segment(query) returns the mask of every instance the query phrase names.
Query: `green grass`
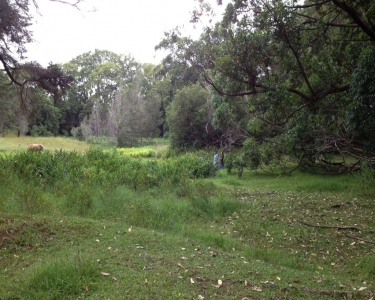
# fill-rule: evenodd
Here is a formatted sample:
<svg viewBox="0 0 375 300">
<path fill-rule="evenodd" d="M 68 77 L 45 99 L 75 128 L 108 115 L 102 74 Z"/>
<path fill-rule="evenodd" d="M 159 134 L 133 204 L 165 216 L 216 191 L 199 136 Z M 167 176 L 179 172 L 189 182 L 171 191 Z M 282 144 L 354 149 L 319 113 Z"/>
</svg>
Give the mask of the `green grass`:
<svg viewBox="0 0 375 300">
<path fill-rule="evenodd" d="M 194 155 L 159 160 L 155 163 L 124 161 L 117 157 L 90 150 L 82 157 L 72 153 L 60 153 L 55 156 L 34 154 L 14 156 L 19 159 L 19 173 L 9 173 L 10 163 L 2 164 L 0 194 L 0 299 L 204 299 L 370 299 L 375 296 L 375 218 L 375 193 L 364 193 L 362 178 L 356 175 L 330 177 L 300 173 L 284 176 L 273 177 L 260 173 L 245 171 L 242 178 L 227 174 L 224 169 L 206 178 L 183 177 L 180 181 L 169 180 L 178 170 L 185 170 L 196 162 Z M 159 166 L 170 174 L 160 179 L 167 183 L 146 186 L 145 180 L 152 174 L 158 174 Z M 131 184 L 118 184 L 124 170 L 127 177 L 138 176 L 137 182 L 145 185 L 144 189 L 136 188 Z M 28 177 L 33 163 L 37 174 L 55 174 L 53 180 Z M 80 174 L 78 164 L 87 161 L 92 165 L 82 168 L 87 174 Z M 66 168 L 70 161 L 77 166 L 77 170 Z M 347 229 L 339 229 L 332 226 L 352 226 Z M 136 173 L 140 170 L 149 170 L 149 174 Z"/>
<path fill-rule="evenodd" d="M 89 149 L 91 147 L 88 143 L 76 140 L 71 138 L 61 137 L 39 137 L 23 136 L 19 137 L 15 136 L 8 136 L 6 137 L 0 137 L 0 153 L 6 153 L 20 151 L 26 151 L 29 144 L 34 143 L 43 144 L 45 151 L 53 151 L 63 149 L 63 150 L 72 151 L 83 152 Z"/>
</svg>

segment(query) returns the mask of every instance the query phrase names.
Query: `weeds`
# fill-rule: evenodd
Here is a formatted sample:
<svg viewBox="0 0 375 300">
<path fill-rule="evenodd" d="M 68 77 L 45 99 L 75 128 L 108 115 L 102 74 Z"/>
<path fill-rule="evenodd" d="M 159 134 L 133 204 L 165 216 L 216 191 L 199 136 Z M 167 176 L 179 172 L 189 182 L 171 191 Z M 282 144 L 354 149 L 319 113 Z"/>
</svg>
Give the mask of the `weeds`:
<svg viewBox="0 0 375 300">
<path fill-rule="evenodd" d="M 28 272 L 28 278 L 23 289 L 29 293 L 28 299 L 40 299 L 44 298 L 53 299 L 61 299 L 74 298 L 84 293 L 85 289 L 95 290 L 95 280 L 99 282 L 99 277 L 100 273 L 97 265 L 89 261 L 83 261 L 79 258 L 74 259 L 69 258 L 65 259 L 58 259 L 46 262 L 35 264 Z"/>
</svg>

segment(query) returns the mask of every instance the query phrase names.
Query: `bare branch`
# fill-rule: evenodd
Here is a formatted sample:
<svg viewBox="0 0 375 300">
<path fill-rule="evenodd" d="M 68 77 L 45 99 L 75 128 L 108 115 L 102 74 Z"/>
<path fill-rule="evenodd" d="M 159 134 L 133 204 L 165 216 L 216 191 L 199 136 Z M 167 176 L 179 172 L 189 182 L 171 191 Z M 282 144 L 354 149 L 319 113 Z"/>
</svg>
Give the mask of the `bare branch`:
<svg viewBox="0 0 375 300">
<path fill-rule="evenodd" d="M 348 234 L 347 234 L 344 236 L 354 239 L 359 240 L 363 242 L 371 244 L 375 244 L 375 242 L 374 242 L 370 240 L 366 240 L 357 236 Z"/>
<path fill-rule="evenodd" d="M 364 231 L 364 230 L 356 226 L 338 226 L 322 225 L 318 225 L 310 224 L 300 220 L 298 220 L 296 221 L 304 225 L 317 228 L 327 228 L 334 229 L 345 230 L 349 230 Z"/>
<path fill-rule="evenodd" d="M 83 2 L 85 1 L 83 0 L 77 0 L 73 3 L 68 1 L 60 0 L 49 0 L 52 2 L 58 2 L 64 4 L 69 5 L 78 9 L 79 9 L 78 5 Z M 35 4 L 35 2 L 37 0 L 33 0 Z"/>
</svg>

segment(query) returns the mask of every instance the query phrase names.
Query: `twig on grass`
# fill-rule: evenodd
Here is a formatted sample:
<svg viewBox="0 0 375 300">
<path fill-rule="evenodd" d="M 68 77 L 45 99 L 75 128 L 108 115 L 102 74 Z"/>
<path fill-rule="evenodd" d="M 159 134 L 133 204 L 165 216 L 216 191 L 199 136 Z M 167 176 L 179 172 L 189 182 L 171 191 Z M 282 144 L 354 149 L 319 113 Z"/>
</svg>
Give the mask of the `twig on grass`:
<svg viewBox="0 0 375 300">
<path fill-rule="evenodd" d="M 300 220 L 296 220 L 300 223 L 304 225 L 319 228 L 330 228 L 342 230 L 350 230 L 363 231 L 367 231 L 355 226 L 346 226 L 328 225 L 318 225 L 310 224 Z"/>
<path fill-rule="evenodd" d="M 354 298 L 352 297 L 361 298 L 359 297 L 363 298 L 368 299 L 374 295 L 374 293 L 373 291 L 369 291 L 365 293 L 364 293 L 360 291 L 351 291 L 331 290 L 322 290 L 310 288 L 305 288 L 304 290 L 312 294 L 325 295 L 330 296 L 335 295 L 347 297 L 349 299 Z"/>
<path fill-rule="evenodd" d="M 362 241 L 366 243 L 373 244 L 375 244 L 375 242 L 368 240 L 366 240 L 357 236 L 348 234 L 344 235 L 344 236 L 358 240 Z"/>
</svg>

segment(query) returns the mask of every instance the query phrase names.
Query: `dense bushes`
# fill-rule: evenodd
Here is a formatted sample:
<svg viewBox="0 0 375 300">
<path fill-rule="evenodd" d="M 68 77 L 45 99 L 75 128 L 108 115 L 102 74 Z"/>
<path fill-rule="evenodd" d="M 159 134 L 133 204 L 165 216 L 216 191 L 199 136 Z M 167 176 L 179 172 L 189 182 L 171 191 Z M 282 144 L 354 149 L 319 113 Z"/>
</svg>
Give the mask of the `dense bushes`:
<svg viewBox="0 0 375 300">
<path fill-rule="evenodd" d="M 53 153 L 49 152 L 43 153 L 20 153 L 4 157 L 0 161 L 0 167 L 7 172 L 0 173 L 4 176 L 10 173 L 17 175 L 21 179 L 35 182 L 45 185 L 53 186 L 59 184 L 69 184 L 95 186 L 113 186 L 124 185 L 136 189 L 147 189 L 164 185 L 177 184 L 190 178 L 208 177 L 215 174 L 216 170 L 209 159 L 200 158 L 193 154 L 189 154 L 158 161 L 152 160 L 133 158 L 127 155 L 123 155 L 121 151 L 113 150 L 108 152 L 104 152 L 98 149 L 93 148 L 82 154 L 74 152 L 57 151 Z"/>
</svg>

